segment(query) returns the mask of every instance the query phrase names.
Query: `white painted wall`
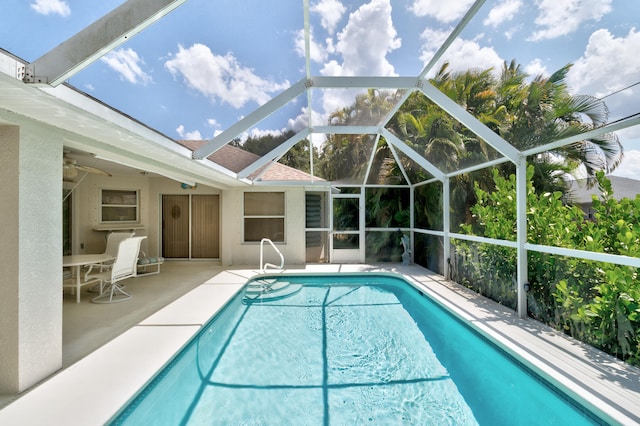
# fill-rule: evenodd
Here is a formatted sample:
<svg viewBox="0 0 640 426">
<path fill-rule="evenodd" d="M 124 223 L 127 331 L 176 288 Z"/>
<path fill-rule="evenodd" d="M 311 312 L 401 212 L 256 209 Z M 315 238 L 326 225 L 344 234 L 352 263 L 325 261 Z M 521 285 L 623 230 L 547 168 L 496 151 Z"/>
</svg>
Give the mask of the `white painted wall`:
<svg viewBox="0 0 640 426">
<path fill-rule="evenodd" d="M 245 191 L 285 191 L 285 222 L 286 242 L 277 244 L 285 258 L 286 265 L 299 265 L 305 262 L 305 242 L 304 238 L 305 216 L 305 199 L 303 186 L 287 187 L 263 187 L 247 186 L 223 190 L 199 185 L 193 189 L 183 189 L 180 183 L 167 178 L 143 176 L 128 177 L 89 175 L 74 191 L 74 231 L 72 249 L 74 253 L 99 253 L 104 251 L 105 243 L 105 232 L 93 230 L 99 223 L 100 189 L 140 190 L 140 224 L 144 229 L 134 231 L 139 235 L 146 235 L 147 239 L 143 243 L 142 249 L 151 256 L 160 254 L 161 225 L 160 221 L 161 207 L 161 195 L 166 194 L 178 195 L 195 194 L 220 194 L 220 260 L 223 265 L 259 265 L 259 243 L 243 243 L 243 195 Z M 269 247 L 265 252 L 265 260 L 275 264 L 280 261 Z"/>
<path fill-rule="evenodd" d="M 147 235 L 149 220 L 149 203 L 150 197 L 149 178 L 142 175 L 138 178 L 113 176 L 109 177 L 95 174 L 88 174 L 84 180 L 77 186 L 73 193 L 73 216 L 72 250 L 73 254 L 88 253 L 103 253 L 106 245 L 106 231 L 95 231 L 96 226 L 100 225 L 100 197 L 102 189 L 138 190 L 140 195 L 140 225 L 146 229 L 135 231 L 137 235 Z M 145 248 L 150 242 L 144 241 Z"/>
<path fill-rule="evenodd" d="M 100 223 L 100 195 L 102 189 L 139 190 L 140 208 L 139 216 L 141 229 L 135 229 L 136 235 L 147 236 L 142 245 L 142 250 L 149 255 L 160 255 L 161 225 L 160 221 L 161 203 L 161 194 L 221 194 L 219 189 L 199 185 L 194 189 L 182 189 L 181 183 L 167 178 L 146 176 L 105 176 L 89 174 L 74 191 L 74 222 L 72 252 L 77 253 L 103 253 L 106 244 L 105 231 L 94 230 Z"/>
<path fill-rule="evenodd" d="M 291 187 L 258 187 L 236 188 L 224 192 L 223 215 L 223 239 L 225 243 L 223 247 L 224 265 L 259 265 L 259 243 L 243 243 L 243 229 L 244 225 L 243 214 L 243 194 L 247 191 L 285 192 L 285 243 L 276 243 L 278 248 L 284 256 L 286 266 L 301 265 L 305 263 L 305 192 L 303 186 L 295 186 Z M 279 265 L 279 259 L 270 247 L 265 247 L 265 261 Z"/>
</svg>

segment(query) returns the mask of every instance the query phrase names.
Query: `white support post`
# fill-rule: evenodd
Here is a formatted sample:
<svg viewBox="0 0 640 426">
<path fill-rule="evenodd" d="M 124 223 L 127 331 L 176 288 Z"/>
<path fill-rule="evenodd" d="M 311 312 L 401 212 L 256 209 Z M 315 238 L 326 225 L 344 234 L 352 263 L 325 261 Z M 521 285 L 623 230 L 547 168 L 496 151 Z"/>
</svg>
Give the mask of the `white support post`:
<svg viewBox="0 0 640 426">
<path fill-rule="evenodd" d="M 411 185 L 410 190 L 410 240 L 411 256 L 410 261 L 412 264 L 415 263 L 415 231 L 414 233 L 415 225 L 415 211 L 414 207 L 415 203 L 415 186 Z"/>
<path fill-rule="evenodd" d="M 0 394 L 14 395 L 24 391 L 58 370 L 62 365 L 62 165 L 63 139 L 52 129 L 25 129 L 17 125 L 0 125 L 0 140 L 2 144 L 2 154 L 0 158 L 0 177 L 3 183 L 0 210 L 3 236 L 0 245 L 0 349 Z"/>
<path fill-rule="evenodd" d="M 360 187 L 359 206 L 359 243 L 360 263 L 365 263 L 366 259 L 366 249 L 365 226 L 366 220 L 365 191 L 365 187 L 364 185 Z"/>
<path fill-rule="evenodd" d="M 519 318 L 527 318 L 527 293 L 525 286 L 528 282 L 528 274 L 527 251 L 525 247 L 527 240 L 527 219 L 526 215 L 527 205 L 527 166 L 526 157 L 522 156 L 516 164 L 516 199 L 517 209 L 516 207 L 517 227 L 517 314 Z"/>
<path fill-rule="evenodd" d="M 443 247 L 444 275 L 447 280 L 450 276 L 450 257 L 449 259 L 451 248 L 449 232 L 450 234 L 450 178 L 446 175 L 443 182 L 442 212 L 443 214 Z"/>
</svg>

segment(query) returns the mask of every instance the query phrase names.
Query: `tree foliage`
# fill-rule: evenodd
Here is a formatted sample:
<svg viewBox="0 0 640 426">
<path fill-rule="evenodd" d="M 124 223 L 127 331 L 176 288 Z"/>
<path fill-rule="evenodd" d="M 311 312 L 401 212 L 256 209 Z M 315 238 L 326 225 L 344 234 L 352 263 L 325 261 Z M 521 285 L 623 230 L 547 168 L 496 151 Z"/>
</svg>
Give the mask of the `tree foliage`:
<svg viewBox="0 0 640 426">
<path fill-rule="evenodd" d="M 250 136 L 243 141 L 239 139 L 234 140 L 229 144 L 260 156 L 265 155 L 291 138 L 296 135 L 293 130 L 288 130 L 278 133 L 268 134 L 261 136 Z M 310 173 L 309 141 L 305 140 L 298 143 L 286 152 L 279 160 L 280 163 L 305 172 Z M 317 161 L 318 157 L 317 149 L 313 148 L 314 161 Z"/>
<path fill-rule="evenodd" d="M 640 286 L 637 279 L 640 269 L 608 263 L 528 251 L 528 276 L 530 287 L 528 298 L 530 315 L 600 349 L 640 366 Z M 603 172 L 597 172 L 596 179 L 602 195 L 593 199 L 594 220 L 587 220 L 580 208 L 564 204 L 562 192 L 536 194 L 530 179 L 527 191 L 527 239 L 528 243 L 635 257 L 640 257 L 640 194 L 634 199 L 615 200 L 610 181 L 606 179 Z M 471 209 L 480 228 L 464 227 L 465 232 L 503 240 L 514 240 L 516 231 L 515 177 L 503 178 L 495 170 L 494 177 L 496 190 L 488 193 L 476 186 L 477 204 Z M 512 286 L 516 253 L 513 249 L 487 244 L 474 245 L 461 242 L 457 244 L 459 260 L 465 263 L 466 272 L 474 282 L 487 282 L 487 261 L 491 263 L 492 273 L 499 283 L 493 292 L 500 294 L 514 290 Z M 528 169 L 528 178 L 533 175 L 534 169 L 531 165 Z"/>
</svg>

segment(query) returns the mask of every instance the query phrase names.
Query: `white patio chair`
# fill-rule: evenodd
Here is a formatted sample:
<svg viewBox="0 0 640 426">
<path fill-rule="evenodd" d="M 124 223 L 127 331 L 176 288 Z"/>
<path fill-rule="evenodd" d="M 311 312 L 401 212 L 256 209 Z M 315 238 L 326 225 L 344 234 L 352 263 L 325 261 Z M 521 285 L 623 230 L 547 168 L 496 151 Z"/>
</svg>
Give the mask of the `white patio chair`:
<svg viewBox="0 0 640 426">
<path fill-rule="evenodd" d="M 135 232 L 110 232 L 107 237 L 106 247 L 104 253 L 112 257 L 114 260 L 100 264 L 99 270 L 102 272 L 107 270 L 111 268 L 116 257 L 118 248 L 120 242 L 135 235 Z M 102 293 L 102 285 L 95 285 L 89 289 L 89 293 Z M 94 266 L 86 271 L 85 272 L 85 281 L 87 281 L 88 276 L 95 266 L 91 265 Z"/>
<path fill-rule="evenodd" d="M 99 279 L 101 294 L 91 300 L 95 303 L 112 303 L 124 301 L 130 299 L 131 295 L 127 293 L 119 282 L 128 278 L 135 277 L 137 272 L 137 261 L 140 250 L 141 242 L 146 236 L 128 238 L 120 242 L 118 248 L 115 260 L 109 270 L 86 274 L 88 279 Z M 98 269 L 101 265 L 93 265 Z"/>
<path fill-rule="evenodd" d="M 104 253 L 110 255 L 115 259 L 117 253 L 118 247 L 120 242 L 135 235 L 135 232 L 110 232 L 107 237 L 107 241 L 105 251 Z M 109 268 L 114 262 L 103 263 L 103 270 Z"/>
</svg>

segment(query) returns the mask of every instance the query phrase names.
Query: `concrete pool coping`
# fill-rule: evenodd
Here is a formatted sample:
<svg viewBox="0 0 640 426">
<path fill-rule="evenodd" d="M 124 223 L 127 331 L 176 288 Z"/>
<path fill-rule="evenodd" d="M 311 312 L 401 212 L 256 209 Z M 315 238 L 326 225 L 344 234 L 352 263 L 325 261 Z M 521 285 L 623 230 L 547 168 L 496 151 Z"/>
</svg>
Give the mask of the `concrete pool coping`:
<svg viewBox="0 0 640 426">
<path fill-rule="evenodd" d="M 248 279 L 259 274 L 258 270 L 245 269 L 223 271 L 90 354 L 42 383 L 0 411 L 0 425 L 32 425 L 51 424 L 82 425 L 103 424 L 109 421 L 201 328 L 230 299 L 241 290 Z M 299 269 L 287 269 L 276 274 L 297 273 L 311 273 L 390 272 L 399 273 L 422 291 L 466 320 L 474 327 L 485 332 L 498 344 L 524 361 L 569 394 L 604 415 L 609 423 L 634 424 L 640 423 L 640 371 L 594 349 L 568 338 L 533 320 L 519 320 L 512 311 L 418 266 L 380 265 L 309 265 Z"/>
</svg>

